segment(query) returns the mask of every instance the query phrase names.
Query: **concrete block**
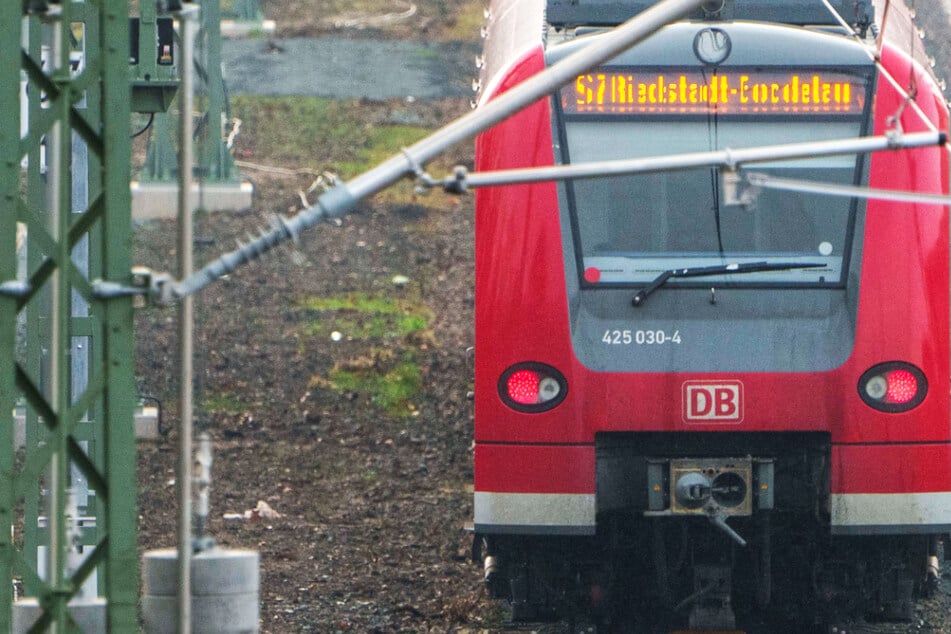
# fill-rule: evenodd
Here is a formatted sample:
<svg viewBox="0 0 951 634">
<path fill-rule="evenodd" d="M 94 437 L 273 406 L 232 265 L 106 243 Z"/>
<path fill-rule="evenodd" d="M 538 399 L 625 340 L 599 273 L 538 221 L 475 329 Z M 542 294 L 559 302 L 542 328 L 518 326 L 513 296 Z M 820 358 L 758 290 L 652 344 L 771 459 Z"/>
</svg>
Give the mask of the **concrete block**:
<svg viewBox="0 0 951 634">
<path fill-rule="evenodd" d="M 152 406 L 138 408 L 135 415 L 135 436 L 137 440 L 157 440 L 160 438 L 159 427 L 159 408 Z"/>
<path fill-rule="evenodd" d="M 134 220 L 165 219 L 177 217 L 178 197 L 178 183 L 146 183 L 134 181 L 131 184 L 132 200 L 132 216 Z M 252 204 L 253 186 L 249 181 L 230 183 L 193 183 L 192 198 L 195 207 L 192 211 L 203 210 L 207 212 L 228 211 L 237 211 L 250 208 Z"/>
<path fill-rule="evenodd" d="M 160 439 L 159 420 L 159 411 L 157 407 L 151 406 L 137 408 L 134 421 L 135 429 L 135 436 L 137 440 L 156 440 Z M 14 421 L 14 449 L 25 449 L 25 409 L 18 408 L 13 411 Z"/>
<path fill-rule="evenodd" d="M 90 634 L 106 634 L 107 601 L 102 598 L 96 598 L 70 602 L 68 607 L 71 617 L 75 620 L 81 631 Z M 13 634 L 25 634 L 39 618 L 42 612 L 36 599 L 28 598 L 13 602 Z"/>
<path fill-rule="evenodd" d="M 259 22 L 254 21 L 236 20 L 225 19 L 220 21 L 220 32 L 222 37 L 231 39 L 246 37 L 250 35 L 256 35 L 273 36 L 276 30 L 276 23 L 274 20 L 266 19 Z"/>
<path fill-rule="evenodd" d="M 192 606 L 191 613 L 191 634 L 255 633 L 259 631 L 259 556 L 257 551 L 214 548 L 194 555 L 191 561 Z M 176 624 L 178 575 L 177 550 L 164 549 L 145 552 L 142 570 L 143 584 L 142 613 L 144 631 L 148 634 L 175 634 Z"/>
</svg>

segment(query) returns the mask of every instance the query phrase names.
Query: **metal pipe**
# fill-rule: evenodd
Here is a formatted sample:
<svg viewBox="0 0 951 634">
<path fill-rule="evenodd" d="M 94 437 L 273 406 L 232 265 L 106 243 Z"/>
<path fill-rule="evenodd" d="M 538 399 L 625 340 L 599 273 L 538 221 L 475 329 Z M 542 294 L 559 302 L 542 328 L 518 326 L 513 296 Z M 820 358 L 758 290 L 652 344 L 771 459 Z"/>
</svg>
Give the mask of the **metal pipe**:
<svg viewBox="0 0 951 634">
<path fill-rule="evenodd" d="M 179 348 L 179 448 L 177 481 L 179 509 L 178 526 L 178 544 L 177 631 L 181 634 L 191 633 L 191 566 L 192 544 L 192 450 L 193 396 L 193 298 L 187 296 L 180 304 L 178 314 Z M 179 275 L 185 277 L 191 275 L 193 269 L 192 188 L 193 144 L 193 120 L 194 44 L 199 8 L 187 3 L 178 15 L 181 31 L 179 108 L 178 199 L 178 257 Z"/>
<path fill-rule="evenodd" d="M 813 182 L 797 179 L 788 179 L 755 172 L 743 174 L 743 179 L 748 185 L 755 188 L 770 189 L 842 197 L 853 197 L 857 198 L 926 204 L 951 205 L 951 195 L 923 193 L 909 191 L 889 190 L 819 182 Z"/>
<path fill-rule="evenodd" d="M 467 174 L 461 179 L 456 175 L 430 184 L 450 188 L 461 185 L 466 188 L 530 183 L 557 180 L 618 176 L 661 171 L 684 170 L 708 167 L 721 167 L 733 169 L 742 164 L 839 155 L 943 145 L 946 140 L 944 133 L 922 132 L 899 135 L 891 135 L 767 146 L 739 149 L 731 149 L 643 158 L 603 161 L 535 168 L 527 168 Z"/>
<path fill-rule="evenodd" d="M 51 237 L 56 245 L 56 259 L 58 265 L 50 277 L 49 325 L 50 323 L 48 394 L 57 416 L 55 421 L 46 421 L 52 428 L 53 453 L 50 460 L 48 489 L 49 493 L 48 526 L 49 530 L 48 571 L 47 581 L 57 592 L 65 586 L 68 542 L 67 530 L 68 474 L 68 432 L 65 413 L 68 408 L 68 362 L 66 355 L 69 345 L 68 311 L 70 290 L 65 271 L 70 253 L 67 238 L 70 209 L 68 196 L 70 179 L 69 172 L 70 149 L 68 131 L 64 129 L 68 99 L 61 94 L 50 106 L 60 111 L 51 126 L 47 146 L 47 184 L 49 211 L 48 225 Z M 69 79 L 68 50 L 65 31 L 70 25 L 68 18 L 61 13 L 51 14 L 49 25 L 52 38 L 50 52 L 50 76 L 55 83 Z M 53 634 L 66 631 L 66 601 L 58 600 L 51 607 L 52 622 L 49 629 Z"/>
<path fill-rule="evenodd" d="M 273 224 L 270 230 L 250 243 L 220 257 L 189 277 L 168 284 L 161 291 L 160 301 L 170 301 L 188 296 L 286 241 L 295 240 L 301 231 L 328 217 L 343 216 L 355 207 L 357 201 L 380 191 L 404 177 L 418 173 L 423 165 L 456 143 L 478 134 L 555 91 L 578 75 L 598 66 L 651 35 L 665 25 L 700 7 L 705 0 L 663 0 L 602 37 L 510 90 L 489 101 L 467 115 L 463 116 L 381 164 L 346 183 L 329 190 L 319 197 L 316 204 L 290 219 L 280 219 Z"/>
<path fill-rule="evenodd" d="M 213 460 L 211 439 L 208 433 L 202 433 L 199 437 L 198 449 L 195 459 L 195 464 L 198 472 L 195 478 L 195 484 L 197 488 L 198 506 L 196 513 L 196 532 L 198 540 L 203 541 L 206 535 L 207 521 L 210 511 L 210 501 L 211 469 Z"/>
</svg>

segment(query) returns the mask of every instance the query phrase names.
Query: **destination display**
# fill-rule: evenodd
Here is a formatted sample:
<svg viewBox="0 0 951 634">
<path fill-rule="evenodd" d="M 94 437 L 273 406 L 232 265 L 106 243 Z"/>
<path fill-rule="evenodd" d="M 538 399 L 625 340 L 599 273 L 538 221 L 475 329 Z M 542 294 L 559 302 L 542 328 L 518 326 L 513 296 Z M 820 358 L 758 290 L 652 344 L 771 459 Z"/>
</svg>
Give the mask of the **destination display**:
<svg viewBox="0 0 951 634">
<path fill-rule="evenodd" d="M 715 71 L 622 69 L 611 68 L 581 75 L 561 92 L 562 109 L 567 115 L 688 115 L 707 114 L 730 115 L 860 115 L 864 111 L 866 90 L 865 77 L 834 71 L 770 70 L 766 71 L 720 70 Z"/>
</svg>

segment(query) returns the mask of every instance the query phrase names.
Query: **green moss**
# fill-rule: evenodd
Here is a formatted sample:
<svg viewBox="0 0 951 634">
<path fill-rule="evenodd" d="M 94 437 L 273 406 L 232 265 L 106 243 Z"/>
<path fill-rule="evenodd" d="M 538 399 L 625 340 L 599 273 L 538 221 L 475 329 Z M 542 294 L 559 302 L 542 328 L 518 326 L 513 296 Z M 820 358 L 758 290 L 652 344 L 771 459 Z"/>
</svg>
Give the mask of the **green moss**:
<svg viewBox="0 0 951 634">
<path fill-rule="evenodd" d="M 232 414 L 238 414 L 248 409 L 247 404 L 242 401 L 238 396 L 232 393 L 224 392 L 205 396 L 202 400 L 201 406 L 207 413 Z"/>
<path fill-rule="evenodd" d="M 349 345 L 355 356 L 347 360 L 338 362 L 326 377 L 315 377 L 311 382 L 340 391 L 364 395 L 376 406 L 395 416 L 410 416 L 416 408 L 412 401 L 422 389 L 422 374 L 417 358 L 419 351 L 433 341 L 429 328 L 432 313 L 427 306 L 407 299 L 357 293 L 337 296 L 305 298 L 299 305 L 309 318 L 301 326 L 303 347 L 315 338 L 325 344 L 333 338 L 332 333 L 340 332 L 342 345 Z"/>
<path fill-rule="evenodd" d="M 393 125 L 395 126 L 382 126 L 373 128 L 366 137 L 361 147 L 357 148 L 356 157 L 354 161 L 341 162 L 338 166 L 341 175 L 345 180 L 357 175 L 399 153 L 402 149 L 410 146 L 427 136 L 431 132 L 424 128 L 412 126 Z"/>
<path fill-rule="evenodd" d="M 383 339 L 388 340 L 401 339 L 427 331 L 432 312 L 424 305 L 388 297 L 376 297 L 363 294 L 319 298 L 313 297 L 305 300 L 302 305 L 308 312 L 315 313 L 317 318 L 304 323 L 303 332 L 308 337 L 326 337 L 336 330 L 349 339 L 364 340 Z"/>
<path fill-rule="evenodd" d="M 394 415 L 407 415 L 415 409 L 410 400 L 422 389 L 422 378 L 420 369 L 412 354 L 407 356 L 398 365 L 381 375 L 380 368 L 372 367 L 357 370 L 347 369 L 332 369 L 329 379 L 332 385 L 339 390 L 367 394 L 375 405 Z"/>
<path fill-rule="evenodd" d="M 397 299 L 386 297 L 377 297 L 362 293 L 351 294 L 327 297 L 314 297 L 306 298 L 302 303 L 305 308 L 316 311 L 352 311 L 385 314 L 394 314 L 404 312 L 404 308 Z"/>
</svg>

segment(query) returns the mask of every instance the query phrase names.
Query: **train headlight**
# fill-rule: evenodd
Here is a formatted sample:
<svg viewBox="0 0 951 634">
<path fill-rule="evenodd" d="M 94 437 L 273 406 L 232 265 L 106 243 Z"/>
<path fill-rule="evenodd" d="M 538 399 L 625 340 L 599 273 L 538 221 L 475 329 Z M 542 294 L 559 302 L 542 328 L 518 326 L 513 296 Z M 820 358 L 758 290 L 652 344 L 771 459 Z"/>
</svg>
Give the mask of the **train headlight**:
<svg viewBox="0 0 951 634">
<path fill-rule="evenodd" d="M 542 412 L 553 408 L 563 401 L 567 393 L 567 384 L 565 378 L 557 369 L 542 363 L 528 362 L 514 365 L 501 374 L 498 384 L 499 394 L 506 405 L 518 411 L 532 413 Z"/>
<path fill-rule="evenodd" d="M 859 395 L 866 404 L 878 410 L 893 413 L 908 411 L 921 403 L 927 394 L 927 381 L 922 371 L 913 365 L 903 362 L 888 362 L 874 366 L 865 372 L 859 380 L 858 387 Z"/>
</svg>

